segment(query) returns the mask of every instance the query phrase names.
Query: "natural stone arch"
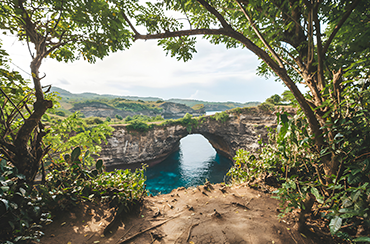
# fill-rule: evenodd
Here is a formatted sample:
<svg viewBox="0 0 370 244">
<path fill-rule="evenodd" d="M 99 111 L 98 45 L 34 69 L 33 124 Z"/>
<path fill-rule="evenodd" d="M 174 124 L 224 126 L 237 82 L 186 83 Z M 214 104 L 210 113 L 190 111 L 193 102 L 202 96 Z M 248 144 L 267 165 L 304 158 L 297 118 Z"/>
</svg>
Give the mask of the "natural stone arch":
<svg viewBox="0 0 370 244">
<path fill-rule="evenodd" d="M 179 149 L 180 140 L 190 134 L 201 134 L 207 139 L 217 152 L 231 159 L 233 158 L 237 150 L 241 148 L 251 151 L 256 151 L 260 146 L 257 141 L 262 137 L 266 142 L 267 136 L 267 128 L 276 124 L 276 116 L 270 112 L 262 111 L 255 108 L 240 109 L 238 113 L 229 112 L 229 119 L 224 122 L 217 121 L 211 116 L 207 116 L 196 126 L 192 128 L 190 133 L 184 126 L 180 125 L 157 126 L 145 133 L 132 132 L 128 132 L 124 125 L 113 125 L 115 130 L 110 138 L 108 138 L 108 145 L 102 145 L 101 157 L 105 162 L 105 164 L 110 166 L 121 164 L 146 163 L 149 164 L 157 163 L 163 160 L 171 153 Z"/>
</svg>

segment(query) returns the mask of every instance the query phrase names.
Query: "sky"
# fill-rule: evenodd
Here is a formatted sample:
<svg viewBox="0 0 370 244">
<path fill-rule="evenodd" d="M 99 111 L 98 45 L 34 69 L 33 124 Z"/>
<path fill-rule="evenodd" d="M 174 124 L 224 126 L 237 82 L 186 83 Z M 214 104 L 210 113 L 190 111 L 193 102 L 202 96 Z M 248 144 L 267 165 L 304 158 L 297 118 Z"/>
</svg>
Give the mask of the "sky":
<svg viewBox="0 0 370 244">
<path fill-rule="evenodd" d="M 280 94 L 286 89 L 282 82 L 276 82 L 274 78 L 266 79 L 255 74 L 259 61 L 253 53 L 246 49 L 227 49 L 222 45 L 214 45 L 198 37 L 197 51 L 192 60 L 185 63 L 169 56 L 158 46 L 156 40 L 143 41 L 138 40 L 127 50 L 111 54 L 103 60 L 99 60 L 94 64 L 90 64 L 86 61 L 81 60 L 70 63 L 59 62 L 51 59 L 45 59 L 40 68 L 40 76 L 47 75 L 42 81 L 42 85 L 53 85 L 74 93 L 91 92 L 101 94 L 109 94 L 126 96 L 157 97 L 164 99 L 176 98 L 223 102 L 227 101 L 240 102 L 258 101 L 262 102 L 273 94 Z M 25 78 L 30 79 L 29 68 L 31 59 L 27 46 L 17 41 L 16 37 L 6 36 L 1 34 L 0 39 L 3 43 L 3 48 L 9 53 L 12 60 L 11 68 L 20 72 Z"/>
</svg>

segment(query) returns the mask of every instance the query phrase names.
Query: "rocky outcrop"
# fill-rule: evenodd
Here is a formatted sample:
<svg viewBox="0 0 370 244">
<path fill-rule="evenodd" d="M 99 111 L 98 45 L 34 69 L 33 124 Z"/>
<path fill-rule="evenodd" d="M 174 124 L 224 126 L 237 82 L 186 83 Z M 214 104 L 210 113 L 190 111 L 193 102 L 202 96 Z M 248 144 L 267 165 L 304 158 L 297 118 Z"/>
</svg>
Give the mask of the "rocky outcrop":
<svg viewBox="0 0 370 244">
<path fill-rule="evenodd" d="M 143 110 L 138 112 L 134 112 L 117 109 L 106 104 L 97 102 L 90 102 L 92 103 L 84 104 L 75 104 L 73 108 L 69 110 L 72 112 L 79 111 L 84 114 L 85 117 L 109 117 L 113 118 L 117 115 L 118 115 L 124 118 L 128 116 L 132 116 L 136 114 L 140 114 L 150 116 L 155 116 L 159 114 L 160 113 L 156 113 L 156 111 L 152 110 Z"/>
<path fill-rule="evenodd" d="M 171 102 L 166 102 L 159 106 L 159 107 L 163 109 L 160 113 L 159 110 L 152 110 L 146 109 L 135 112 L 122 110 L 113 107 L 103 103 L 97 102 L 86 103 L 74 104 L 74 107 L 70 111 L 72 112 L 79 111 L 84 114 L 85 117 L 109 117 L 114 118 L 117 114 L 124 118 L 128 116 L 133 116 L 137 114 L 150 116 L 153 117 L 159 115 L 166 119 L 173 119 L 182 118 L 187 113 L 191 114 L 194 116 L 200 116 L 205 114 L 204 108 L 197 110 L 195 110 L 185 105 Z"/>
<path fill-rule="evenodd" d="M 270 112 L 261 111 L 255 108 L 245 108 L 236 113 L 229 113 L 229 118 L 226 122 L 217 121 L 214 116 L 205 116 L 198 124 L 190 129 L 180 125 L 157 126 L 145 133 L 133 132 L 128 132 L 125 126 L 121 125 L 114 126 L 115 130 L 106 145 L 102 145 L 101 157 L 107 166 L 122 164 L 145 163 L 151 164 L 162 161 L 171 153 L 179 148 L 180 139 L 190 134 L 202 134 L 213 146 L 218 152 L 232 159 L 238 149 L 245 149 L 251 151 L 257 150 L 260 146 L 258 142 L 260 138 L 267 142 L 267 127 L 275 126 L 276 120 L 276 116 Z"/>
<path fill-rule="evenodd" d="M 176 103 L 170 102 L 166 102 L 159 106 L 163 109 L 163 110 L 161 114 L 163 118 L 168 119 L 174 119 L 183 118 L 186 113 L 192 114 L 194 116 L 200 116 L 205 114 L 205 110 L 204 108 L 197 110 L 195 110 L 183 104 Z"/>
</svg>

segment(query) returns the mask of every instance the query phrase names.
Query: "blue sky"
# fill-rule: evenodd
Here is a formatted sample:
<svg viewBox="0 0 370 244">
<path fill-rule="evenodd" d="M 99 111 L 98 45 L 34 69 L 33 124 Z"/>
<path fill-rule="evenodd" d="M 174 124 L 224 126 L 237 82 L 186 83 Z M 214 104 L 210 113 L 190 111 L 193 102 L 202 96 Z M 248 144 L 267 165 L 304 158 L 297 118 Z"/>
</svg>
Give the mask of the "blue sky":
<svg viewBox="0 0 370 244">
<path fill-rule="evenodd" d="M 169 56 L 158 46 L 156 41 L 136 41 L 129 50 L 112 54 L 103 60 L 98 61 L 94 65 L 82 60 L 71 63 L 65 63 L 47 59 L 43 62 L 40 71 L 46 74 L 46 78 L 42 80 L 42 85 L 54 85 L 74 93 L 90 92 L 105 94 L 159 97 L 165 99 L 173 98 L 194 99 L 210 101 L 233 101 L 237 102 L 262 101 L 274 94 L 280 94 L 286 89 L 281 82 L 275 82 L 274 78 L 266 79 L 256 75 L 256 68 L 259 62 L 254 54 L 246 49 L 227 49 L 221 45 L 214 45 L 198 37 L 197 51 L 192 60 L 185 63 Z M 29 72 L 30 56 L 26 45 L 19 43 L 15 37 L 0 35 L 3 42 L 3 48 L 10 54 L 14 64 Z M 11 67 L 21 72 L 27 78 L 31 77 L 13 65 Z"/>
</svg>

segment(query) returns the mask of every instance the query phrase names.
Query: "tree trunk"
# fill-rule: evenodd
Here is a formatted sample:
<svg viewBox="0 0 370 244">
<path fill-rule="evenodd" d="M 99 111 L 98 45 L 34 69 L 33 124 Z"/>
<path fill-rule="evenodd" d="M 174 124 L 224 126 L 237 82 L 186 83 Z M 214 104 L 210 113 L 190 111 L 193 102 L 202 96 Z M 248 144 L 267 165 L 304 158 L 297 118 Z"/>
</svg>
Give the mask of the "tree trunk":
<svg viewBox="0 0 370 244">
<path fill-rule="evenodd" d="M 38 55 L 31 63 L 31 69 L 36 95 L 36 101 L 34 105 L 33 111 L 29 118 L 24 121 L 24 123 L 19 130 L 13 143 L 16 149 L 14 153 L 13 161 L 19 172 L 20 173 L 26 176 L 26 180 L 30 183 L 34 181 L 40 165 L 41 160 L 46 153 L 48 149 L 43 149 L 42 138 L 46 133 L 43 131 L 43 127 L 40 120 L 47 110 L 47 109 L 52 107 L 52 101 L 43 99 L 44 97 L 39 76 L 39 68 L 41 64 L 42 55 Z"/>
</svg>

